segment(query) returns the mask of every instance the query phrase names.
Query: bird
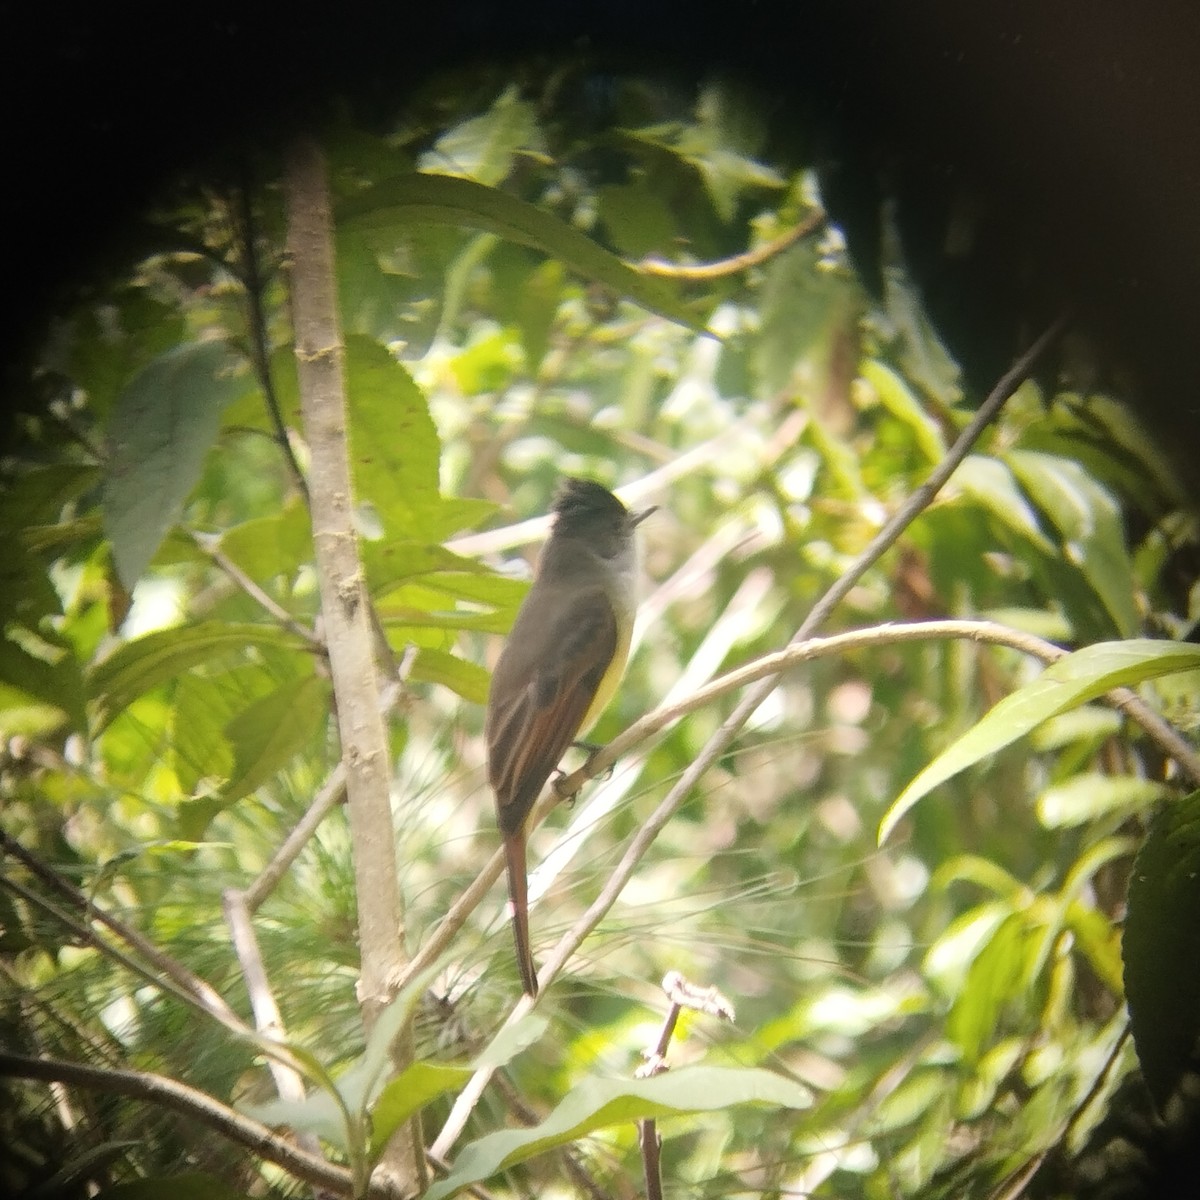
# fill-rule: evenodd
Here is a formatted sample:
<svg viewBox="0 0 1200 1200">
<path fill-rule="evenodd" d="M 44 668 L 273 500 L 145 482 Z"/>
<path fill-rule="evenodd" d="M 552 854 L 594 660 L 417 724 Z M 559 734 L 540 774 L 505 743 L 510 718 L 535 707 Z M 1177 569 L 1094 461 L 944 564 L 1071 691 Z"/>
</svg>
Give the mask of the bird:
<svg viewBox="0 0 1200 1200">
<path fill-rule="evenodd" d="M 526 859 L 528 817 L 540 792 L 568 748 L 588 730 L 613 697 L 627 662 L 636 610 L 638 560 L 635 529 L 654 509 L 632 512 L 604 486 L 591 480 L 565 477 L 553 499 L 553 528 L 537 562 L 533 584 L 520 608 L 491 678 L 485 721 L 489 781 L 495 797 L 498 824 L 505 851 L 515 948 L 524 993 L 537 996 L 537 974 L 529 942 Z"/>
</svg>

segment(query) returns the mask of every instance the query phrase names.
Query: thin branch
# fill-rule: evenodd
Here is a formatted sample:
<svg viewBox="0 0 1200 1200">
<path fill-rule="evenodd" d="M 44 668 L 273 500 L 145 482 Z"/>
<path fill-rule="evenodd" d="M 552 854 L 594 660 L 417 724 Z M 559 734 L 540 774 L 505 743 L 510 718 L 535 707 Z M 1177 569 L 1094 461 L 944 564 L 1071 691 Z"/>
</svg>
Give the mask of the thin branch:
<svg viewBox="0 0 1200 1200">
<path fill-rule="evenodd" d="M 680 1016 L 684 1008 L 707 1013 L 729 1021 L 735 1020 L 734 1008 L 714 987 L 700 988 L 692 984 L 678 971 L 671 971 L 663 978 L 662 987 L 671 1002 L 655 1045 L 643 1052 L 644 1062 L 635 1074 L 636 1078 L 647 1078 L 669 1070 L 666 1055 Z M 648 1200 L 663 1200 L 661 1168 L 661 1142 L 655 1118 L 639 1121 L 639 1142 L 642 1154 Z"/>
<path fill-rule="evenodd" d="M 292 830 L 263 870 L 244 894 L 246 906 L 250 913 L 255 912 L 278 884 L 328 813 L 346 798 L 346 771 L 344 762 L 338 761 L 305 814 Z"/>
<path fill-rule="evenodd" d="M 245 289 L 251 362 L 260 386 L 275 433 L 275 440 L 283 454 L 291 475 L 306 506 L 311 506 L 307 481 L 293 450 L 270 369 L 270 347 L 264 310 L 264 283 L 258 260 L 255 221 L 248 177 L 236 191 L 235 223 L 240 241 L 241 277 Z"/>
<path fill-rule="evenodd" d="M 245 901 L 244 893 L 229 888 L 223 895 L 223 910 L 250 999 L 256 1028 L 261 1037 L 277 1042 L 282 1046 L 286 1044 L 286 1030 L 267 977 L 259 946 Z M 268 1056 L 268 1065 L 279 1097 L 285 1101 L 300 1102 L 306 1098 L 304 1079 L 291 1063 L 275 1056 Z M 302 1148 L 314 1156 L 321 1157 L 319 1141 L 314 1133 L 298 1131 L 298 1141 Z"/>
<path fill-rule="evenodd" d="M 827 214 L 817 208 L 795 226 L 761 247 L 713 263 L 688 265 L 672 263 L 657 257 L 648 257 L 633 265 L 644 274 L 689 281 L 707 281 L 739 273 L 765 262 L 824 225 Z"/>
<path fill-rule="evenodd" d="M 207 1094 L 170 1078 L 147 1072 L 102 1068 L 64 1061 L 0 1053 L 0 1076 L 63 1083 L 145 1101 L 187 1117 L 278 1166 L 297 1179 L 343 1195 L 352 1195 L 352 1179 L 349 1171 L 299 1149 L 261 1123 L 236 1111 Z M 386 1200 L 398 1195 L 382 1182 L 373 1183 L 368 1195 Z"/>
<path fill-rule="evenodd" d="M 1070 652 L 1040 637 L 990 621 L 961 619 L 905 623 L 889 623 L 821 638 L 810 638 L 730 671 L 677 703 L 664 706 L 644 716 L 599 750 L 584 766 L 559 781 L 560 792 L 568 795 L 580 790 L 588 780 L 604 773 L 631 749 L 718 698 L 753 683 L 769 679 L 806 661 L 868 648 L 928 640 L 970 640 L 1009 647 L 1048 664 L 1066 656 Z M 1200 754 L 1167 722 L 1127 688 L 1111 690 L 1104 699 L 1136 723 L 1159 748 L 1200 784 Z"/>
<path fill-rule="evenodd" d="M 217 546 L 216 539 L 193 530 L 189 530 L 193 543 L 235 584 L 286 629 L 296 634 L 313 650 L 323 655 L 326 647 L 314 630 L 304 625 L 270 596 Z"/>
<path fill-rule="evenodd" d="M 107 912 L 56 871 L 0 829 L 0 849 L 11 854 L 21 862 L 45 885 L 69 902 L 73 909 L 104 926 L 176 986 L 181 997 L 215 1017 L 228 1028 L 243 1034 L 249 1032 L 248 1028 L 214 988 L 177 960 L 168 955 L 141 934 Z M 120 958 L 123 964 L 159 986 L 163 986 L 162 980 L 148 973 L 145 968 L 115 951 L 87 924 L 68 921 L 70 925 L 101 951 Z"/>
<path fill-rule="evenodd" d="M 988 425 L 993 421 L 1007 401 L 1031 374 L 1042 357 L 1064 334 L 1070 322 L 1070 315 L 1062 315 L 1045 331 L 999 380 L 947 453 L 928 478 L 898 509 L 840 579 L 835 582 L 814 606 L 791 640 L 797 642 L 808 636 L 823 623 L 863 576 L 899 538 L 906 528 L 930 503 L 965 458 Z M 765 686 L 757 702 L 764 698 L 771 688 Z M 752 706 L 745 714 L 746 719 L 754 711 Z"/>
</svg>

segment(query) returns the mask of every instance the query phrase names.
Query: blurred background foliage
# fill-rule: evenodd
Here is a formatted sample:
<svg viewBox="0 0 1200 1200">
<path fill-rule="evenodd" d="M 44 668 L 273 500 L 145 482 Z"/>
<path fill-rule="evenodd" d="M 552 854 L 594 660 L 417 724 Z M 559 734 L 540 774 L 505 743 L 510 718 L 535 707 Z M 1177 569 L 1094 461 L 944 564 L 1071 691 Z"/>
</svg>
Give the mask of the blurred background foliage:
<svg viewBox="0 0 1200 1200">
<path fill-rule="evenodd" d="M 481 730 L 488 672 L 523 594 L 536 545 L 510 524 L 545 513 L 562 474 L 587 475 L 661 509 L 642 526 L 645 584 L 638 639 L 624 687 L 593 735 L 603 742 L 656 705 L 787 641 L 809 609 L 939 460 L 982 397 L 966 390 L 894 255 L 873 294 L 860 284 L 838 229 L 820 220 L 820 178 L 803 164 L 803 130 L 773 130 L 760 97 L 715 82 L 695 95 L 659 81 L 565 68 L 516 78 L 480 71 L 440 80 L 385 129 L 342 119 L 327 130 L 359 524 L 371 594 L 408 686 L 391 722 L 396 836 L 410 947 L 417 948 L 496 846 Z M 1039 668 L 1010 651 L 964 642 L 928 642 L 821 659 L 787 675 L 654 845 L 617 904 L 539 1005 L 550 1027 L 485 1095 L 466 1136 L 538 1118 L 589 1076 L 633 1076 L 666 1008 L 658 981 L 671 969 L 731 1000 L 737 1020 L 686 1019 L 669 1062 L 768 1068 L 814 1089 L 807 1112 L 737 1106 L 662 1124 L 670 1196 L 1106 1196 L 1117 1175 L 1091 1137 L 1135 1064 L 1123 1000 L 1120 932 L 1131 860 L 1154 809 L 1172 790 L 1163 761 L 1108 708 L 1076 709 L 935 791 L 880 850 L 878 821 L 920 768 Z M 163 197 L 122 270 L 55 321 L 31 385 L 51 401 L 4 468 L 3 830 L 250 1014 L 221 907 L 223 891 L 251 884 L 338 761 L 327 674 L 310 638 L 320 632 L 288 314 L 278 161 L 234 153 Z M 940 616 L 991 617 L 1070 646 L 1142 635 L 1183 639 L 1198 619 L 1196 526 L 1164 461 L 1113 398 L 1045 378 L 1024 385 L 943 492 L 853 591 L 824 631 Z M 171 1074 L 229 1103 L 269 1100 L 272 1084 L 256 1051 L 100 951 L 52 909 L 46 886 L 8 855 L 0 901 L 3 1041 L 11 1050 Z M 94 1092 L 5 1082 L 3 1191 L 16 1195 L 53 1175 L 63 1196 L 188 1171 L 247 1195 L 285 1194 L 298 1186 L 176 1116 Z M 255 918 L 287 1034 L 337 1072 L 363 1050 L 347 822 L 335 809 Z M 738 700 L 729 696 L 679 723 L 532 835 L 533 941 L 541 956 L 591 902 L 633 833 Z M 484 1045 L 519 996 L 501 883 L 460 933 L 418 1012 L 418 1057 L 462 1063 Z M 489 1181 L 495 1195 L 637 1194 L 641 1171 L 634 1126 L 623 1124 Z M 1195 740 L 1198 679 L 1176 676 L 1141 690 Z M 648 258 L 699 269 L 631 280 L 620 264 Z M 498 202 L 457 191 L 447 178 L 498 188 Z M 446 1096 L 424 1114 L 430 1138 L 447 1115 Z M 1147 1117 L 1135 1167 L 1162 1128 Z"/>
</svg>

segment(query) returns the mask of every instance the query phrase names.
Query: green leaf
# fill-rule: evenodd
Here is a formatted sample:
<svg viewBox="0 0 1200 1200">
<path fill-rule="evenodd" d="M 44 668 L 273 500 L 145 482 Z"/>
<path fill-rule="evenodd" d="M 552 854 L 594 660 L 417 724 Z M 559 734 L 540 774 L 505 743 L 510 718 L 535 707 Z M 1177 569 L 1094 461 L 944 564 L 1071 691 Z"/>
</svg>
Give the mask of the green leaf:
<svg viewBox="0 0 1200 1200">
<path fill-rule="evenodd" d="M 754 342 L 752 358 L 764 390 L 773 393 L 788 385 L 798 362 L 816 350 L 845 312 L 847 287 L 844 281 L 817 269 L 819 252 L 812 243 L 802 242 L 775 257 L 765 267 L 760 310 L 761 330 Z"/>
<path fill-rule="evenodd" d="M 349 440 L 357 500 L 372 502 L 383 520 L 386 538 L 418 539 L 415 516 L 436 508 L 440 497 L 438 476 L 441 447 L 424 395 L 407 371 L 382 344 L 363 335 L 349 335 L 345 344 L 345 368 L 348 394 L 352 401 Z M 439 541 L 437 534 L 422 535 L 420 540 Z"/>
<path fill-rule="evenodd" d="M 481 704 L 486 703 L 490 674 L 478 666 L 444 651 L 423 647 L 418 653 L 412 667 L 410 678 L 415 682 L 436 683 L 448 688 L 466 700 Z"/>
<path fill-rule="evenodd" d="M 64 506 L 95 485 L 102 475 L 99 469 L 89 465 L 62 463 L 35 467 L 5 481 L 0 491 L 3 507 L 3 529 L 10 534 L 31 525 L 57 524 Z"/>
<path fill-rule="evenodd" d="M 314 674 L 298 681 L 290 681 L 252 704 L 228 723 L 223 731 L 234 752 L 234 764 L 230 780 L 222 791 L 221 800 L 227 805 L 251 793 L 271 779 L 302 750 L 313 745 L 330 710 L 329 682 Z"/>
<path fill-rule="evenodd" d="M 954 484 L 988 511 L 1001 523 L 1046 552 L 1054 551 L 1054 547 L 1043 531 L 1036 512 L 1018 485 L 1009 466 L 998 459 L 979 455 L 968 455 L 954 475 Z"/>
<path fill-rule="evenodd" d="M 1096 772 L 1085 772 L 1044 790 L 1037 799 L 1038 818 L 1046 828 L 1061 828 L 1085 824 L 1111 813 L 1133 815 L 1175 794 L 1166 784 L 1139 777 L 1106 775 Z"/>
<path fill-rule="evenodd" d="M 890 807 L 880 824 L 878 839 L 882 843 L 919 799 L 954 775 L 1017 740 L 1048 719 L 1097 698 L 1115 688 L 1134 685 L 1154 677 L 1200 668 L 1200 646 L 1152 639 L 1133 639 L 1121 642 L 1104 642 L 1082 649 L 1052 664 L 1037 679 L 1000 701 L 979 722 L 920 772 Z"/>
<path fill-rule="evenodd" d="M 494 593 L 502 598 L 495 603 L 508 604 L 515 588 L 505 589 L 498 576 L 476 560 L 460 556 L 442 546 L 419 542 L 382 540 L 363 542 L 361 553 L 372 594 L 382 598 L 402 583 L 418 579 L 426 585 L 465 599 L 491 603 L 489 596 Z"/>
<path fill-rule="evenodd" d="M 332 1084 L 313 1092 L 302 1101 L 273 1100 L 260 1105 L 238 1105 L 240 1110 L 269 1125 L 287 1124 L 297 1131 L 313 1132 L 345 1150 L 352 1128 L 357 1126 L 380 1091 L 380 1083 L 390 1061 L 391 1046 L 397 1035 L 410 1019 L 415 1006 L 441 965 L 434 964 L 409 982 L 376 1019 L 363 1052 Z M 325 1079 L 323 1068 L 313 1073 Z M 336 1088 L 336 1095 L 329 1089 Z"/>
<path fill-rule="evenodd" d="M 549 1025 L 549 1020 L 540 1013 L 533 1012 L 527 1014 L 515 1023 L 502 1028 L 474 1062 L 473 1068 L 488 1067 L 495 1069 L 504 1066 L 521 1052 L 541 1039 Z"/>
<path fill-rule="evenodd" d="M 1079 569 L 1102 602 L 1117 632 L 1128 637 L 1139 627 L 1132 564 L 1126 549 L 1120 510 L 1111 493 L 1089 476 L 1080 463 L 1035 451 L 1012 451 L 1005 457 L 1027 493 L 1052 522 L 1061 537 L 1067 559 Z"/>
<path fill-rule="evenodd" d="M 7 734 L 32 733 L 45 727 L 48 720 L 53 726 L 65 722 L 78 731 L 86 730 L 83 678 L 71 642 L 62 634 L 43 622 L 37 632 L 12 622 L 8 625 L 0 645 L 0 685 L 5 685 L 0 696 L 0 730 Z M 50 709 L 59 711 L 56 717 L 50 716 Z"/>
<path fill-rule="evenodd" d="M 748 1104 L 803 1110 L 813 1102 L 806 1088 L 779 1075 L 757 1068 L 739 1069 L 696 1066 L 642 1080 L 591 1078 L 573 1089 L 542 1124 L 532 1129 L 506 1130 L 483 1137 L 463 1148 L 449 1177 L 434 1184 L 426 1193 L 426 1200 L 441 1200 L 464 1188 L 487 1179 L 498 1172 L 558 1146 L 562 1146 L 608 1126 L 640 1120 L 722 1110 Z"/>
<path fill-rule="evenodd" d="M 380 225 L 430 222 L 493 232 L 507 239 L 547 254 L 583 277 L 608 287 L 616 294 L 696 331 L 703 331 L 703 326 L 665 280 L 642 274 L 574 228 L 541 208 L 500 191 L 468 180 L 443 175 L 411 174 L 375 185 L 339 208 L 339 219 L 351 224 Z"/>
<path fill-rule="evenodd" d="M 872 359 L 862 363 L 860 374 L 873 388 L 880 401 L 889 412 L 912 431 L 916 443 L 926 460 L 932 463 L 939 462 L 945 455 L 945 445 L 938 425 L 929 415 L 909 386 L 899 374 L 882 362 Z"/>
<path fill-rule="evenodd" d="M 415 1113 L 439 1096 L 466 1083 L 472 1076 L 474 1070 L 470 1066 L 431 1062 L 417 1062 L 406 1068 L 401 1074 L 386 1085 L 371 1109 L 371 1139 L 369 1152 L 373 1159 L 379 1155 L 395 1131 Z"/>
<path fill-rule="evenodd" d="M 86 679 L 87 694 L 93 710 L 93 733 L 98 733 L 120 712 L 145 693 L 197 665 L 210 662 L 226 654 L 243 654 L 250 648 L 293 650 L 299 646 L 295 635 L 266 624 L 235 624 L 213 621 L 156 631 L 124 644 L 106 659 L 95 666 Z"/>
<path fill-rule="evenodd" d="M 657 187 L 644 175 L 638 174 L 625 183 L 607 185 L 599 189 L 597 200 L 599 216 L 608 233 L 608 240 L 629 257 L 639 259 L 655 252 L 663 254 L 669 250 L 676 235 L 677 227 L 663 190 Z"/>
<path fill-rule="evenodd" d="M 287 1126 L 295 1131 L 314 1134 L 345 1153 L 348 1149 L 347 1119 L 336 1098 L 326 1090 L 315 1090 L 302 1100 L 275 1099 L 259 1104 L 236 1104 L 239 1111 L 271 1127 Z"/>
<path fill-rule="evenodd" d="M 220 544 L 221 550 L 255 581 L 264 582 L 280 575 L 290 577 L 301 564 L 313 560 L 311 520 L 303 504 L 296 500 L 279 512 L 245 521 L 223 532 Z"/>
<path fill-rule="evenodd" d="M 1003 1009 L 1009 1002 L 1025 992 L 1028 960 L 1034 944 L 1033 933 L 1023 915 L 1014 913 L 1003 920 L 972 962 L 964 983 L 947 1016 L 946 1035 L 959 1046 L 967 1063 L 977 1063 L 985 1046 L 995 1032 Z"/>
<path fill-rule="evenodd" d="M 474 179 L 483 184 L 497 185 L 510 174 L 517 151 L 535 147 L 540 150 L 541 138 L 533 106 L 519 99 L 516 86 L 509 86 L 486 113 L 461 122 L 439 138 L 434 147 L 421 160 L 421 168 Z"/>
<path fill-rule="evenodd" d="M 1199 790 L 1164 808 L 1152 825 L 1135 860 L 1129 886 L 1128 909 L 1123 938 L 1124 981 L 1133 1037 L 1146 1083 L 1160 1110 L 1164 1107 L 1191 1066 L 1200 1029 L 1200 849 L 1200 794 Z"/>
<path fill-rule="evenodd" d="M 158 357 L 134 377 L 118 396 L 109 429 L 111 449 L 103 495 L 104 525 L 122 583 L 132 590 L 199 478 L 204 460 L 217 435 L 222 410 L 246 385 L 232 374 L 236 360 L 222 342 L 184 344 Z"/>
</svg>

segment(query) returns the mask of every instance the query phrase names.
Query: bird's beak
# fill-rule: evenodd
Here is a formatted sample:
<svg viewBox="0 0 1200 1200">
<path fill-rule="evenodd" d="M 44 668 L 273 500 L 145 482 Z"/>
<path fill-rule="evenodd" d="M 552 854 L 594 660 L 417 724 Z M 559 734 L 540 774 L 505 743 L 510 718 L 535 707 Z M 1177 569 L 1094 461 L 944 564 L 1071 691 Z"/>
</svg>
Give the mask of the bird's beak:
<svg viewBox="0 0 1200 1200">
<path fill-rule="evenodd" d="M 659 509 L 657 505 L 653 505 L 647 508 L 631 514 L 631 525 L 635 527 Z"/>
</svg>

